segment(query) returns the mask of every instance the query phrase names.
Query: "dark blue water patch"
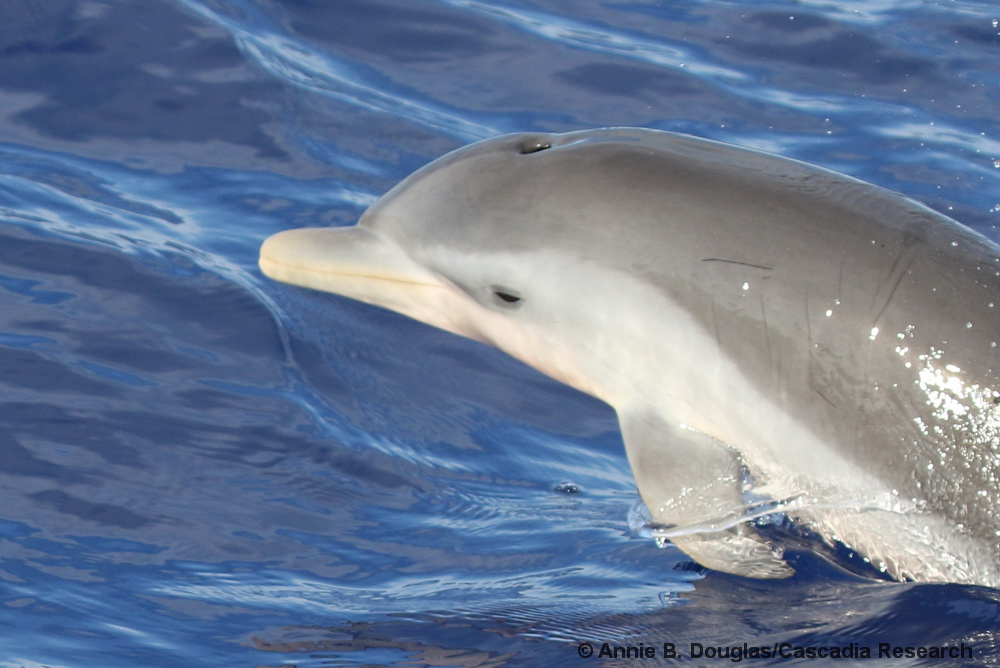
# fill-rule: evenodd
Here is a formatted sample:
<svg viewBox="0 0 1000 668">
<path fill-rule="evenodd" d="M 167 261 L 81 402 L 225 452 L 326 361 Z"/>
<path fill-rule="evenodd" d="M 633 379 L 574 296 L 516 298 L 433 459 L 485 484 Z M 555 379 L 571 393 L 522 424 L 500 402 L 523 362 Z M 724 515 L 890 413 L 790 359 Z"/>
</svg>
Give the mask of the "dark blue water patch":
<svg viewBox="0 0 1000 668">
<path fill-rule="evenodd" d="M 295 31 L 309 39 L 335 44 L 340 49 L 364 55 L 365 61 L 392 61 L 409 64 L 415 62 L 453 62 L 457 58 L 481 58 L 497 29 L 492 22 L 463 11 L 429 3 L 417 4 L 395 1 L 373 3 L 354 0 L 349 0 L 336 5 L 314 2 L 295 2 L 290 24 Z"/>
<path fill-rule="evenodd" d="M 163 550 L 161 546 L 122 539 L 108 540 L 98 536 L 66 536 L 78 542 L 85 551 L 92 553 L 129 553 L 156 554 Z"/>
<path fill-rule="evenodd" d="M 143 591 L 148 578 L 149 569 L 119 566 L 114 574 L 94 561 L 90 572 L 84 578 L 61 580 L 57 587 L 44 586 L 28 588 L 17 584 L 5 586 L 4 597 L 8 604 L 0 614 L 9 619 L 16 615 L 22 628 L 39 644 L 32 646 L 4 632 L 8 655 L 16 664 L 19 657 L 27 654 L 36 658 L 25 662 L 31 665 L 70 665 L 73 655 L 110 666 L 172 666 L 204 662 L 221 665 L 242 656 L 248 666 L 251 659 L 248 652 L 225 637 L 227 632 L 226 615 L 208 605 L 174 610 L 152 591 L 146 596 L 124 601 L 120 591 Z M 37 572 L 23 574 L 35 582 L 51 580 L 50 569 L 57 573 L 60 568 L 41 564 Z M 74 621 L 63 626 L 52 626 L 52 619 L 61 617 Z M 200 639 L 197 648 L 184 641 L 184 637 Z M 179 582 L 183 582 L 184 572 L 177 572 Z"/>
<path fill-rule="evenodd" d="M 602 96 L 618 96 L 630 99 L 644 99 L 658 104 L 663 110 L 662 101 L 679 94 L 687 98 L 707 95 L 704 84 L 686 74 L 665 72 L 654 65 L 640 64 L 608 64 L 592 63 L 581 65 L 571 70 L 562 72 L 558 75 L 565 84 L 590 89 L 592 93 Z"/>
<path fill-rule="evenodd" d="M 54 338 L 39 336 L 26 336 L 0 333 L 0 346 L 18 348 L 27 350 L 31 350 L 38 346 L 46 346 L 55 342 Z"/>
<path fill-rule="evenodd" d="M 47 290 L 37 290 L 36 288 L 40 285 L 39 281 L 23 279 L 19 279 L 9 276 L 0 276 L 0 287 L 12 292 L 31 297 L 32 301 L 45 304 L 54 304 L 73 298 L 73 293 Z"/>
<path fill-rule="evenodd" d="M 77 392 L 112 398 L 120 393 L 114 385 L 103 383 L 89 375 L 76 372 L 63 363 L 51 360 L 51 356 L 35 352 L 0 349 L 0 364 L 7 372 L 8 376 L 3 382 L 10 387 L 36 391 L 65 392 L 69 394 Z"/>
<path fill-rule="evenodd" d="M 59 513 L 74 516 L 88 523 L 95 523 L 102 526 L 108 526 L 126 529 L 137 529 L 154 521 L 153 519 L 135 513 L 119 505 L 94 502 L 79 498 L 60 490 L 51 489 L 29 495 L 29 497 L 44 507 L 48 507 Z"/>
<path fill-rule="evenodd" d="M 942 85 L 941 66 L 927 55 L 912 56 L 896 52 L 860 26 L 846 26 L 835 21 L 805 12 L 797 12 L 792 16 L 786 11 L 758 11 L 746 16 L 746 36 L 740 35 L 718 43 L 721 47 L 732 49 L 753 61 L 768 60 L 791 64 L 806 69 L 837 70 L 840 75 L 838 84 L 846 88 L 858 85 L 852 79 L 856 77 L 864 84 L 877 86 L 900 85 L 917 78 L 923 83 Z"/>
<path fill-rule="evenodd" d="M 254 80 L 258 88 L 275 85 L 245 66 L 237 47 L 223 34 L 207 35 L 202 24 L 169 3 L 119 3 L 91 13 L 77 11 L 76 3 L 59 1 L 46 4 L 47 22 L 36 24 L 30 37 L 16 30 L 17 21 L 6 25 L 16 28 L 0 31 L 0 87 L 44 97 L 45 102 L 17 114 L 14 119 L 51 138 L 79 141 L 108 136 L 177 141 L 222 141 L 245 145 L 268 156 L 285 156 L 284 152 L 262 129 L 267 113 L 240 105 L 240 98 Z M 135 66 L 137 53 L 142 53 L 145 66 Z"/>
<path fill-rule="evenodd" d="M 123 257 L 90 249 L 40 242 L 32 244 L 11 243 L 6 248 L 19 247 L 16 263 L 37 273 L 54 260 L 63 270 L 50 274 L 50 281 L 60 281 L 59 273 L 73 279 L 77 304 L 70 312 L 85 315 L 71 327 L 54 328 L 48 324 L 63 317 L 62 312 L 45 313 L 41 305 L 30 302 L 31 308 L 8 306 L 4 328 L 21 336 L 39 336 L 42 331 L 55 343 L 43 351 L 0 349 L 0 357 L 5 360 L 4 386 L 48 393 L 44 400 L 29 404 L 8 403 L 7 424 L 22 430 L 35 423 L 52 438 L 60 424 L 73 425 L 63 437 L 67 443 L 82 443 L 89 434 L 96 441 L 110 444 L 120 441 L 117 425 L 101 426 L 104 421 L 79 412 L 68 411 L 55 405 L 72 397 L 88 397 L 71 403 L 112 405 L 133 394 L 137 387 L 170 386 L 173 394 L 178 375 L 203 374 L 206 370 L 204 359 L 172 350 L 174 341 L 204 340 L 203 347 L 225 346 L 228 354 L 219 358 L 216 368 L 232 367 L 235 355 L 255 359 L 266 350 L 280 352 L 282 346 L 276 338 L 268 348 L 263 337 L 246 337 L 248 313 L 243 309 L 239 290 L 218 299 L 203 275 L 200 290 L 173 302 L 162 281 L 141 301 L 133 296 L 148 274 L 113 268 L 107 260 Z M 61 420 L 50 414 L 44 421 L 29 417 L 47 404 L 52 412 L 65 414 Z M 274 335 L 272 318 L 262 310 L 256 322 Z M 168 430 L 177 424 L 170 420 L 144 420 L 143 433 L 160 421 Z M 116 303 L 120 315 L 109 318 L 98 304 Z M 225 312 L 226 305 L 235 309 L 217 325 L 213 316 Z M 60 251 L 73 258 L 58 264 Z M 132 305 L 133 313 L 126 315 L 127 303 Z"/>
<path fill-rule="evenodd" d="M 155 382 L 134 374 L 125 372 L 105 365 L 88 362 L 79 362 L 78 365 L 82 368 L 95 375 L 126 384 L 136 386 L 144 386 L 153 385 Z"/>
<path fill-rule="evenodd" d="M 45 189 L 50 188 L 65 195 L 69 202 L 80 200 L 106 205 L 119 212 L 157 219 L 170 224 L 179 224 L 182 220 L 172 212 L 165 209 L 125 197 L 120 189 L 110 183 L 106 176 L 96 174 L 83 165 L 69 163 L 62 157 L 38 151 L 26 151 L 19 147 L 8 144 L 0 146 L 0 171 L 4 176 L 17 178 L 17 190 L 8 178 L 5 196 L 1 201 L 11 207 L 23 210 L 37 207 L 41 203 L 50 208 L 53 197 L 46 194 Z M 68 205 L 61 210 L 71 214 L 72 219 L 79 220 L 81 212 L 79 208 Z M 101 214 L 96 211 L 92 214 L 96 216 Z"/>
</svg>

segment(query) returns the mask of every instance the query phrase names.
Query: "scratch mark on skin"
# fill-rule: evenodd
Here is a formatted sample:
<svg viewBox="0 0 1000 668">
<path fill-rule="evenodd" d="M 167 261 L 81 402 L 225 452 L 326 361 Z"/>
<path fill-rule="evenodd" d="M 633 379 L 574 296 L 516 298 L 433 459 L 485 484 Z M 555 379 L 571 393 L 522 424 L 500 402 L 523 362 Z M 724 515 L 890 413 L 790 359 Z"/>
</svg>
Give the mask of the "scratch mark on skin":
<svg viewBox="0 0 1000 668">
<path fill-rule="evenodd" d="M 818 389 L 814 391 L 825 401 L 832 407 L 837 408 L 837 404 L 831 400 Z"/>
<path fill-rule="evenodd" d="M 901 259 L 904 255 L 908 258 L 905 263 L 899 271 L 896 277 L 891 289 L 882 306 L 873 320 L 873 327 L 877 326 L 883 314 L 891 302 L 904 277 L 908 274 L 909 268 L 913 261 L 912 253 L 908 252 L 904 252 L 897 257 L 888 275 L 892 276 L 896 271 Z"/>
<path fill-rule="evenodd" d="M 771 366 L 776 369 L 777 374 L 780 378 L 780 365 L 781 359 L 775 360 L 772 349 L 767 318 L 766 307 L 763 292 L 761 289 L 760 294 L 760 305 L 762 322 L 763 326 L 768 358 L 771 362 Z"/>
<path fill-rule="evenodd" d="M 718 262 L 743 266 L 770 271 L 774 271 L 773 267 L 771 267 L 745 262 L 719 258 L 703 258 L 701 262 Z"/>
<path fill-rule="evenodd" d="M 715 335 L 716 342 L 719 349 L 721 351 L 723 347 L 722 344 L 719 331 L 717 314 L 716 313 L 716 306 L 714 296 L 711 301 L 711 307 L 712 319 Z"/>
</svg>

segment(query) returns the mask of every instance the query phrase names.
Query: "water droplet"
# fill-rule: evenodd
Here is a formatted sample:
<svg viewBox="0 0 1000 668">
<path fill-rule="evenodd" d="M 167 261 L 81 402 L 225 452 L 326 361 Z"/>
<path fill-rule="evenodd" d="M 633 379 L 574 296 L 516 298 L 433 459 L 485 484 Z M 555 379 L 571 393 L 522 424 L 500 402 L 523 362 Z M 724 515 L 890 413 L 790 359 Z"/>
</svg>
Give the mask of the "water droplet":
<svg viewBox="0 0 1000 668">
<path fill-rule="evenodd" d="M 680 596 L 678 592 L 670 591 L 666 591 L 659 594 L 659 598 L 661 605 L 667 607 L 676 605 L 685 602 Z"/>
<path fill-rule="evenodd" d="M 553 491 L 568 494 L 576 494 L 582 491 L 580 487 L 574 483 L 566 481 L 554 485 Z"/>
</svg>

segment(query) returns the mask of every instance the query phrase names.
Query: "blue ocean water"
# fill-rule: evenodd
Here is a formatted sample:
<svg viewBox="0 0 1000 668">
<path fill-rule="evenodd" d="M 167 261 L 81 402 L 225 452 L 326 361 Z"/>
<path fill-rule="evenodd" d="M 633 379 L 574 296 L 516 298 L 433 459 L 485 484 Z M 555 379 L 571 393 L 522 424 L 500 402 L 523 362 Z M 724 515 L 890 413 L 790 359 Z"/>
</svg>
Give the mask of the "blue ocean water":
<svg viewBox="0 0 1000 668">
<path fill-rule="evenodd" d="M 415 169 L 464 143 L 506 132 L 634 125 L 681 131 L 787 155 L 843 171 L 917 199 L 1000 241 L 1000 6 L 986 1 L 842 0 L 567 2 L 548 0 L 0 0 L 0 668 L 180 666 L 509 666 L 727 664 L 736 658 L 691 658 L 691 647 L 794 646 L 968 646 L 974 659 L 843 659 L 836 665 L 1000 665 L 1000 592 L 975 586 L 894 584 L 849 574 L 788 537 L 796 577 L 775 583 L 702 572 L 672 547 L 661 548 L 629 527 L 637 498 L 612 411 L 489 349 L 374 308 L 269 282 L 255 268 L 262 239 L 286 227 L 352 224 L 369 203 Z M 584 643 L 654 647 L 659 660 L 579 658 Z M 663 660 L 663 643 L 675 643 L 682 659 Z M 825 665 L 806 659 L 746 662 Z"/>
</svg>

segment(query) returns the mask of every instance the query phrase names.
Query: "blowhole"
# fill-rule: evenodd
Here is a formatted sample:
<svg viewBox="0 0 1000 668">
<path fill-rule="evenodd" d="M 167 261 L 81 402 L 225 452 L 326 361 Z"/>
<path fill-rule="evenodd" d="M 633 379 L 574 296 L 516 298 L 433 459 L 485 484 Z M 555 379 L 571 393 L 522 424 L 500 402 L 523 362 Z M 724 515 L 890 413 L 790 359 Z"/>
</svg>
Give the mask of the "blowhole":
<svg viewBox="0 0 1000 668">
<path fill-rule="evenodd" d="M 528 139 L 521 143 L 520 148 L 520 153 L 523 155 L 528 155 L 552 148 L 552 144 L 543 140 L 535 139 Z"/>
</svg>

